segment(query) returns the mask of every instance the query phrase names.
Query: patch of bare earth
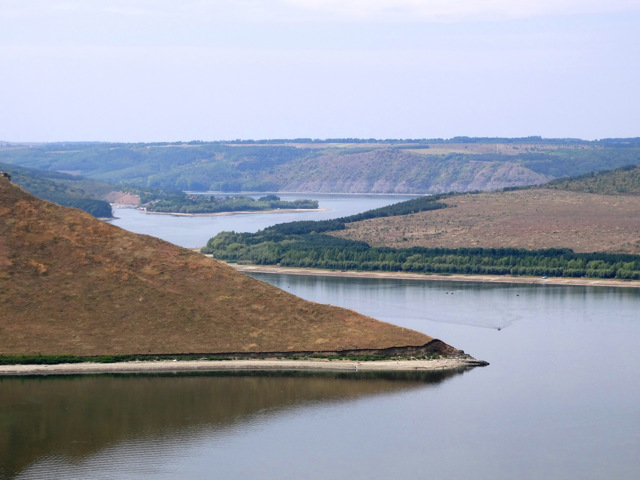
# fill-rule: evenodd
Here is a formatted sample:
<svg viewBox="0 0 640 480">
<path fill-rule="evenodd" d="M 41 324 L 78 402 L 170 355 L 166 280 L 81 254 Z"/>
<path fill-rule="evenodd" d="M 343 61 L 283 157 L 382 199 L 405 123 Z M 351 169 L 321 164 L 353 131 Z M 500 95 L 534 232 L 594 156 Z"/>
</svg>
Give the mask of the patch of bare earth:
<svg viewBox="0 0 640 480">
<path fill-rule="evenodd" d="M 105 196 L 105 200 L 113 204 L 126 205 L 138 206 L 140 203 L 140 196 L 136 195 L 130 193 L 118 191 L 113 191 Z"/>
<path fill-rule="evenodd" d="M 444 200 L 450 208 L 403 216 L 368 220 L 348 225 L 346 230 L 331 233 L 336 236 L 368 242 L 371 246 L 388 246 L 398 248 L 418 246 L 430 248 L 461 248 L 465 247 L 542 249 L 549 248 L 570 248 L 577 252 L 594 252 L 599 251 L 640 254 L 640 196 L 613 196 L 540 189 L 519 191 L 460 195 Z"/>
</svg>

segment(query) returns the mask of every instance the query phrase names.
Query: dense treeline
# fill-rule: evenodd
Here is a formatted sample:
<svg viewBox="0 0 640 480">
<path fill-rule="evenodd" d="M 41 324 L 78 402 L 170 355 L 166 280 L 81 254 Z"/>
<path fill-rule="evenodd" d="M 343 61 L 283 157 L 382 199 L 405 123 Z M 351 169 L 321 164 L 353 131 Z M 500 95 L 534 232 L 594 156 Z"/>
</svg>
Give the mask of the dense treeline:
<svg viewBox="0 0 640 480">
<path fill-rule="evenodd" d="M 366 243 L 337 238 L 326 234 L 285 235 L 263 231 L 255 234 L 228 232 L 222 232 L 208 242 L 202 251 L 211 254 L 215 258 L 231 262 L 294 267 L 330 269 L 424 273 L 572 277 L 640 279 L 640 256 L 636 255 L 597 253 L 575 253 L 568 249 L 547 249 L 543 250 L 466 248 L 462 249 L 430 249 L 419 247 L 406 249 L 372 248 Z"/>
<path fill-rule="evenodd" d="M 436 195 L 409 200 L 361 213 L 336 219 L 317 221 L 297 221 L 278 224 L 267 228 L 264 232 L 288 235 L 299 235 L 311 233 L 320 233 L 330 231 L 335 231 L 344 229 L 346 224 L 368 219 L 410 214 L 438 209 L 447 207 L 447 205 L 437 201 L 448 195 Z"/>
<path fill-rule="evenodd" d="M 437 201 L 439 197 L 424 197 L 356 215 L 333 220 L 319 221 L 304 221 L 279 224 L 254 233 L 223 232 L 208 241 L 202 252 L 225 261 L 263 265 L 276 265 L 292 267 L 421 273 L 577 277 L 633 279 L 640 280 L 640 255 L 597 253 L 576 253 L 569 249 L 558 249 L 530 250 L 510 248 L 494 249 L 472 248 L 455 249 L 414 247 L 409 249 L 373 248 L 366 243 L 339 238 L 323 233 L 343 229 L 347 223 L 365 218 L 382 217 L 427 209 L 441 208 L 445 205 Z"/>
<path fill-rule="evenodd" d="M 246 145 L 275 144 L 348 144 L 368 143 L 387 144 L 429 144 L 490 143 L 518 144 L 523 143 L 532 143 L 550 145 L 578 145 L 583 144 L 587 145 L 592 143 L 618 147 L 625 147 L 633 145 L 640 147 L 640 138 L 612 138 L 590 141 L 574 138 L 544 138 L 540 136 L 533 136 L 512 138 L 502 137 L 479 137 L 458 136 L 447 139 L 439 138 L 402 139 L 350 138 L 331 138 L 323 139 L 301 138 L 288 139 L 234 140 L 215 142 L 216 143 Z M 201 141 L 193 141 L 188 144 L 201 144 L 206 143 Z"/>
<path fill-rule="evenodd" d="M 318 209 L 318 201 L 302 199 L 290 201 L 283 201 L 275 195 L 269 195 L 256 200 L 246 196 L 226 196 L 186 195 L 177 198 L 155 201 L 145 206 L 148 212 L 199 214 L 246 211 L 257 211 L 287 209 Z"/>
</svg>

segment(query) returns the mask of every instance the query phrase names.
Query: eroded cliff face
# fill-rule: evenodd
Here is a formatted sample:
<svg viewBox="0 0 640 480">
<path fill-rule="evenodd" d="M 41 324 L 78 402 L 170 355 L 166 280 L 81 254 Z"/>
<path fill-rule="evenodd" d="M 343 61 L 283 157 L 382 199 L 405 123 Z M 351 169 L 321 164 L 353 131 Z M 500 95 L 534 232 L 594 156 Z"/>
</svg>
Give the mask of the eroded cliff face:
<svg viewBox="0 0 640 480">
<path fill-rule="evenodd" d="M 469 161 L 454 157 L 445 159 L 441 157 L 421 155 L 399 150 L 379 149 L 372 151 L 349 154 L 341 154 L 335 153 L 298 161 L 276 169 L 265 178 L 279 185 L 280 191 L 299 192 L 423 194 L 428 193 L 441 193 L 453 191 L 463 192 L 479 190 L 494 190 L 508 187 L 543 184 L 549 179 L 515 162 L 481 161 L 474 160 Z"/>
</svg>

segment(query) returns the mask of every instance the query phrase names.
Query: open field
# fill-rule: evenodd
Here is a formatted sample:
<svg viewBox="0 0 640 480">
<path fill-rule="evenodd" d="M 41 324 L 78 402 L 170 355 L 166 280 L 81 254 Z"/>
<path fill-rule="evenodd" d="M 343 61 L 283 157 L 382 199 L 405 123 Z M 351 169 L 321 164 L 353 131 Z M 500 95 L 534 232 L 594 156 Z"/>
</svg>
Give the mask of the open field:
<svg viewBox="0 0 640 480">
<path fill-rule="evenodd" d="M 459 195 L 443 200 L 452 207 L 410 215 L 366 220 L 348 225 L 345 230 L 331 233 L 335 236 L 368 242 L 372 246 L 387 246 L 397 248 L 406 248 L 416 246 L 431 248 L 462 248 L 466 247 L 542 249 L 549 248 L 570 248 L 577 252 L 607 252 L 640 254 L 640 196 L 615 196 L 591 194 L 544 189 L 532 189 L 507 192 Z"/>
</svg>

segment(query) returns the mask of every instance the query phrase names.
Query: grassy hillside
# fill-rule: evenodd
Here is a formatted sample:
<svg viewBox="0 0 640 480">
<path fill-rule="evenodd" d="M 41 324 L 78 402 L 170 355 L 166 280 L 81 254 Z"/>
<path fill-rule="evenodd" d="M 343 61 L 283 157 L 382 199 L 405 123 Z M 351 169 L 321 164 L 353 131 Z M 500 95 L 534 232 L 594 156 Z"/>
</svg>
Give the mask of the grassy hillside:
<svg viewBox="0 0 640 480">
<path fill-rule="evenodd" d="M 593 172 L 580 176 L 567 179 L 559 179 L 548 183 L 545 188 L 578 192 L 593 193 L 608 195 L 640 195 L 640 167 L 633 165 L 629 165 L 612 171 L 598 172 Z"/>
<path fill-rule="evenodd" d="M 366 242 L 372 246 L 402 248 L 420 247 L 431 248 L 521 248 L 532 250 L 555 248 L 566 248 L 583 253 L 596 252 L 640 254 L 640 196 L 612 196 L 548 189 L 515 190 L 514 191 L 456 195 L 442 200 L 449 208 L 381 220 L 373 219 L 348 225 L 346 229 L 332 234 L 342 238 Z"/>
<path fill-rule="evenodd" d="M 52 171 L 22 167 L 14 165 L 0 163 L 0 171 L 9 173 L 13 182 L 20 186 L 30 193 L 40 198 L 62 205 L 81 209 L 94 216 L 105 218 L 112 217 L 112 210 L 110 204 L 102 198 L 98 198 L 96 195 L 104 196 L 116 187 L 92 180 Z"/>
<path fill-rule="evenodd" d="M 32 196 L 0 176 L 0 296 L 0 355 L 39 354 L 56 355 L 205 354 L 283 352 L 322 352 L 432 345 L 444 352 L 454 350 L 424 334 L 387 324 L 341 308 L 310 303 L 267 284 L 235 272 L 232 268 L 201 255 L 152 237 L 133 234 L 98 220 L 83 212 L 55 205 Z"/>
<path fill-rule="evenodd" d="M 616 139 L 590 142 L 570 139 L 477 139 L 461 137 L 450 140 L 391 140 L 387 141 L 347 139 L 330 141 L 294 140 L 136 144 L 83 143 L 59 144 L 7 145 L 0 147 L 0 162 L 73 173 L 108 182 L 134 184 L 139 186 L 183 190 L 332 192 L 367 193 L 437 193 L 455 191 L 493 190 L 508 187 L 542 184 L 551 179 L 640 164 L 640 139 Z"/>
</svg>

